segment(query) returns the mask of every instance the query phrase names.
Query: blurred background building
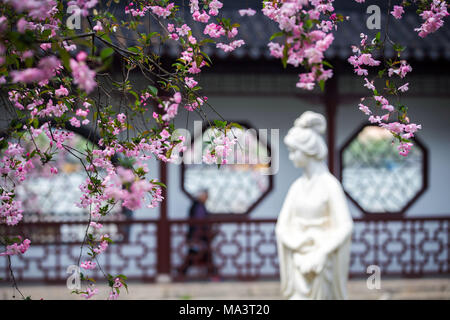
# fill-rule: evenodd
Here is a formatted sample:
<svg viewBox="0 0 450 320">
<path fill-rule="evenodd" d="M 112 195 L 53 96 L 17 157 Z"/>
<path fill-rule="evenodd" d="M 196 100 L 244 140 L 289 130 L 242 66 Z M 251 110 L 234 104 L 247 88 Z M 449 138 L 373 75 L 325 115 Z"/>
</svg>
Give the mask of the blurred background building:
<svg viewBox="0 0 450 320">
<path fill-rule="evenodd" d="M 351 54 L 351 45 L 359 43 L 359 31 L 372 35 L 380 30 L 367 30 L 365 8 L 374 2 L 382 8 L 381 25 L 385 23 L 386 15 L 382 1 L 367 1 L 364 5 L 337 0 L 337 11 L 351 17 L 335 34 L 335 42 L 325 55 L 334 67 L 334 77 L 326 83 L 324 93 L 318 88 L 310 92 L 295 88 L 298 70 L 291 68 L 283 69 L 280 62 L 270 57 L 266 44 L 276 28 L 261 12 L 252 17 L 240 17 L 236 11 L 225 14 L 240 24 L 239 35 L 247 44 L 228 55 L 210 45 L 206 51 L 215 64 L 200 75 L 199 82 L 213 107 L 225 119 L 243 124 L 245 129 L 256 129 L 242 139 L 250 142 L 246 155 L 272 159 L 271 163 L 258 160 L 249 165 L 224 165 L 219 169 L 215 166 L 150 163 L 150 176 L 157 177 L 168 185 L 166 199 L 159 209 L 143 209 L 133 213 L 117 211 L 105 226 L 115 242 L 101 259 L 107 272 L 114 274 L 124 273 L 131 279 L 154 281 L 162 274 L 174 280 L 180 279 L 177 271 L 187 251 L 186 238 L 189 223 L 188 210 L 198 190 L 208 189 L 209 196 L 206 206 L 212 216 L 206 223 L 214 226 L 211 238 L 213 261 L 223 279 L 277 279 L 278 271 L 274 226 L 288 188 L 302 173 L 288 160 L 288 150 L 281 141 L 297 117 L 307 110 L 319 112 L 327 117 L 326 140 L 329 148 L 328 167 L 342 182 L 355 223 L 350 271 L 352 277 L 365 276 L 368 265 L 378 265 L 385 276 L 420 277 L 434 275 L 449 275 L 450 172 L 448 165 L 450 154 L 450 31 L 449 24 L 422 40 L 413 29 L 422 24 L 417 14 L 407 12 L 402 20 L 391 19 L 392 39 L 406 45 L 405 55 L 414 70 L 408 78 L 410 90 L 402 99 L 413 121 L 422 124 L 410 156 L 404 158 L 399 156 L 391 135 L 382 129 L 369 126 L 365 115 L 358 110 L 359 99 L 367 93 L 360 78 L 356 76 L 346 60 Z M 66 267 L 78 259 L 83 212 L 71 204 L 77 198 L 79 182 L 84 178 L 82 170 L 69 155 L 61 155 L 59 176 L 51 182 L 42 176 L 21 191 L 30 214 L 21 226 L 25 234 L 30 234 L 34 246 L 22 257 L 14 258 L 19 279 L 57 281 L 67 279 Z M 195 138 L 193 121 L 201 119 L 194 114 L 180 109 L 180 115 L 175 121 L 175 128 L 187 128 Z M 260 7 L 258 0 L 226 3 L 227 10 Z M 160 47 L 163 57 L 168 60 L 176 58 L 179 51 L 175 43 Z M 194 279 L 207 277 L 204 266 L 200 265 L 189 272 L 186 277 Z M 261 175 L 269 166 L 279 167 L 275 175 Z M 205 109 L 209 119 L 220 119 L 213 110 Z M 4 266 L 0 271 L 0 278 L 7 275 L 6 262 L 0 261 Z M 268 129 L 269 136 L 262 137 L 260 129 Z M 279 129 L 279 137 L 270 135 L 273 129 Z M 387 50 L 386 55 L 391 58 L 395 52 Z M 79 139 L 86 139 L 82 132 L 77 132 Z"/>
</svg>

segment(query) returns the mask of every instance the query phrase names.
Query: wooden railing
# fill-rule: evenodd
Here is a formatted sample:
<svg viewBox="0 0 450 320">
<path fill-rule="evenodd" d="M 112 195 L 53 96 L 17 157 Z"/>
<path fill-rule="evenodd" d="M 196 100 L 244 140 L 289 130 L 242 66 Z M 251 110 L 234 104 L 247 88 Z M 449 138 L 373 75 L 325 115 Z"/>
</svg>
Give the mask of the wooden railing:
<svg viewBox="0 0 450 320">
<path fill-rule="evenodd" d="M 157 275 L 158 265 L 158 250 L 169 250 L 169 261 L 171 277 L 175 280 L 207 278 L 213 276 L 218 276 L 224 279 L 249 280 L 264 279 L 276 279 L 278 275 L 278 258 L 274 229 L 276 219 L 243 219 L 239 217 L 228 217 L 203 221 L 187 220 L 169 220 L 169 242 L 157 244 L 158 220 L 140 220 L 110 221 L 103 223 L 114 241 L 99 260 L 104 271 L 111 274 L 125 274 L 131 279 L 145 281 L 154 281 Z M 351 277 L 366 276 L 367 266 L 376 265 L 380 267 L 383 276 L 421 277 L 431 275 L 449 275 L 449 250 L 450 218 L 444 217 L 410 218 L 404 219 L 382 217 L 377 219 L 354 219 L 350 273 Z M 37 222 L 33 223 L 22 223 L 13 230 L 28 237 L 32 240 L 32 246 L 25 255 L 13 257 L 13 265 L 18 280 L 52 282 L 65 281 L 68 275 L 66 271 L 69 265 L 76 264 L 80 253 L 80 232 L 84 224 L 78 222 Z M 178 271 L 186 260 L 187 251 L 194 245 L 186 240 L 189 226 L 205 226 L 210 241 L 205 241 L 210 251 L 210 259 L 203 261 L 196 255 L 191 266 L 184 276 Z M 0 279 L 9 277 L 5 258 L 0 257 Z M 0 230 L 3 233 L 11 230 L 3 226 Z M 97 270 L 93 275 L 100 276 Z"/>
</svg>

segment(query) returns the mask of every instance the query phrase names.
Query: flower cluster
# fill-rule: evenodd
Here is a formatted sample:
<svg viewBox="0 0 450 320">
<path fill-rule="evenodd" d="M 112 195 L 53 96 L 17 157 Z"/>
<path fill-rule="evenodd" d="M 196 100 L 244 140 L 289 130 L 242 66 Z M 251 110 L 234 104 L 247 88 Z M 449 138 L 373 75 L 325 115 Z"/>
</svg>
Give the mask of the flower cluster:
<svg viewBox="0 0 450 320">
<path fill-rule="evenodd" d="M 391 102 L 377 90 L 375 83 L 376 79 L 387 77 L 383 91 L 395 97 L 407 91 L 409 83 L 403 83 L 396 86 L 394 76 L 403 79 L 407 73 L 412 72 L 412 67 L 404 60 L 398 59 L 394 61 L 389 60 L 382 65 L 380 60 L 374 58 L 373 53 L 383 48 L 383 44 L 380 40 L 380 33 L 369 43 L 367 35 L 361 34 L 361 40 L 359 46 L 353 46 L 353 55 L 348 58 L 348 62 L 352 65 L 356 74 L 360 76 L 364 76 L 364 86 L 373 93 L 371 96 L 362 98 L 358 106 L 361 111 L 367 115 L 370 122 L 390 131 L 400 142 L 398 148 L 400 155 L 405 156 L 408 154 L 412 146 L 410 140 L 414 135 L 417 130 L 421 129 L 421 125 L 411 124 L 406 112 L 404 106 L 399 103 L 396 104 Z M 369 75 L 369 67 L 379 67 L 373 80 L 369 80 L 366 76 Z M 371 109 L 367 104 L 368 99 L 374 102 L 373 103 L 383 114 L 377 116 L 375 109 Z M 396 46 L 399 58 L 402 49 L 401 47 Z M 397 121 L 392 121 L 395 115 L 397 116 Z"/>
<path fill-rule="evenodd" d="M 228 163 L 228 157 L 233 150 L 236 143 L 237 139 L 234 134 L 232 128 L 230 131 L 230 125 L 225 122 L 219 121 L 215 121 L 218 122 L 218 129 L 212 131 L 212 135 L 210 138 L 210 143 L 211 147 L 206 149 L 206 151 L 203 157 L 203 161 L 208 164 L 217 164 L 219 165 Z"/>
<path fill-rule="evenodd" d="M 268 42 L 271 55 L 282 60 L 284 66 L 289 64 L 295 67 L 303 66 L 309 71 L 299 74 L 299 80 L 297 83 L 297 87 L 308 90 L 314 89 L 316 83 L 320 84 L 322 88 L 326 80 L 332 77 L 332 70 L 323 68 L 330 65 L 324 59 L 324 52 L 329 48 L 335 37 L 329 32 L 337 28 L 337 22 L 343 20 L 342 16 L 334 13 L 333 1 L 328 0 L 326 1 L 312 0 L 300 1 L 289 0 L 287 1 L 264 1 L 263 14 L 277 23 L 281 31 L 273 35 L 271 39 L 280 36 L 284 37 L 283 43 Z"/>
<path fill-rule="evenodd" d="M 430 8 L 428 10 L 424 10 L 420 15 L 424 21 L 420 27 L 415 29 L 420 37 L 426 37 L 427 35 L 436 31 L 443 26 L 444 23 L 443 18 L 449 15 L 447 8 L 447 1 L 443 0 L 432 0 Z"/>
<path fill-rule="evenodd" d="M 23 254 L 27 251 L 30 246 L 31 241 L 28 239 L 23 240 L 20 244 L 21 239 L 20 235 L 18 238 L 18 242 L 16 242 L 12 244 L 6 246 L 6 251 L 1 253 L 0 252 L 0 256 L 10 256 L 19 254 Z"/>
<path fill-rule="evenodd" d="M 95 71 L 89 69 L 86 63 L 87 54 L 82 51 L 77 55 L 77 59 L 70 59 L 70 66 L 72 70 L 73 74 L 74 82 L 76 84 L 87 93 L 91 93 L 96 86 L 97 86 L 97 82 L 95 80 Z"/>
</svg>

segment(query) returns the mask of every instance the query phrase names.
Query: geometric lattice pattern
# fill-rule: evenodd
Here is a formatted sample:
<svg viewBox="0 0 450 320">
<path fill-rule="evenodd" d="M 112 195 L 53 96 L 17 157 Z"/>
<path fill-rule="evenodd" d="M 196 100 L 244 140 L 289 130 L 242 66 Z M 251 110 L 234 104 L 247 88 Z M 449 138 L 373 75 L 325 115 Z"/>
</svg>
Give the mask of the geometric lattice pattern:
<svg viewBox="0 0 450 320">
<path fill-rule="evenodd" d="M 185 171 L 185 190 L 194 197 L 199 190 L 208 189 L 208 200 L 205 205 L 210 213 L 244 213 L 269 189 L 269 176 L 261 174 L 259 170 L 248 167 L 250 166 L 228 165 L 222 166 L 219 170 L 216 166 L 198 165 L 188 165 Z"/>
<path fill-rule="evenodd" d="M 382 128 L 374 126 L 365 126 L 357 135 L 342 151 L 342 183 L 344 189 L 350 197 L 365 213 L 397 213 L 402 211 L 424 187 L 424 178 L 423 165 L 425 153 L 419 144 L 415 143 L 407 157 L 399 155 L 396 142 L 390 132 Z"/>
<path fill-rule="evenodd" d="M 402 276 L 419 277 L 427 275 L 450 275 L 449 260 L 450 218 L 390 218 L 386 216 L 376 220 L 354 219 L 354 230 L 352 235 L 350 277 L 367 277 L 367 267 L 371 265 L 379 265 L 383 276 L 395 275 Z M 213 226 L 210 228 L 215 230 L 211 243 L 213 262 L 222 278 L 248 280 L 279 277 L 277 248 L 275 234 L 275 219 L 246 220 L 238 219 L 232 221 L 226 219 L 222 221 L 202 221 Z M 117 223 L 121 230 L 126 232 L 127 236 L 109 247 L 105 254 L 100 256 L 102 267 L 106 272 L 113 274 L 126 274 L 130 280 L 139 280 L 154 281 L 157 271 L 157 231 L 158 223 L 155 219 L 141 221 L 122 221 Z M 13 267 L 19 280 L 54 281 L 66 281 L 67 277 L 66 270 L 69 265 L 76 264 L 79 253 L 79 243 L 66 243 L 62 241 L 56 241 L 52 244 L 44 244 L 31 237 L 33 246 L 23 255 L 13 257 Z M 186 235 L 188 228 L 187 220 L 170 221 L 171 267 L 175 280 L 177 275 L 177 270 L 187 253 Z M 33 233 L 42 234 L 44 230 L 55 223 L 25 223 L 18 224 L 18 228 L 33 228 Z M 0 259 L 0 278 L 8 278 L 7 259 Z M 196 271 L 194 266 L 194 271 L 188 273 L 188 278 L 207 277 L 206 269 Z M 114 223 L 105 221 L 105 225 Z"/>
<path fill-rule="evenodd" d="M 212 262 L 217 269 L 221 277 L 225 278 L 247 280 L 254 279 L 258 279 L 277 276 L 278 272 L 278 258 L 274 228 L 274 223 L 265 221 L 252 220 L 245 223 L 215 223 L 214 234 L 211 240 L 211 249 L 213 260 Z M 186 239 L 187 225 L 184 223 L 172 223 L 172 263 L 175 268 L 181 265 L 188 249 L 185 239 Z M 205 276 L 205 267 L 197 267 L 190 271 L 189 278 L 201 278 Z"/>
<path fill-rule="evenodd" d="M 110 244 L 106 252 L 98 257 L 101 267 L 106 273 L 115 274 L 125 274 L 133 279 L 153 281 L 156 274 L 156 221 L 148 221 L 144 223 L 135 222 L 123 224 L 119 223 L 105 222 L 104 226 L 108 228 L 118 226 L 120 232 L 113 235 L 116 239 L 114 244 Z M 49 227 L 57 225 L 61 228 L 68 226 L 64 223 L 20 223 L 17 228 L 28 229 L 32 230 L 29 237 L 33 244 L 26 254 L 12 257 L 12 262 L 15 275 L 18 280 L 57 282 L 66 281 L 68 276 L 67 271 L 68 266 L 77 264 L 80 252 L 80 241 L 76 242 L 57 240 L 50 244 L 41 237 Z M 3 258 L 0 262 L 0 278 L 8 278 L 7 259 Z M 97 268 L 88 272 L 99 280 L 103 276 L 100 270 Z M 83 256 L 82 261 L 88 256 Z M 35 233 L 38 237 L 32 237 Z M 129 235 L 124 238 L 124 234 Z"/>
</svg>

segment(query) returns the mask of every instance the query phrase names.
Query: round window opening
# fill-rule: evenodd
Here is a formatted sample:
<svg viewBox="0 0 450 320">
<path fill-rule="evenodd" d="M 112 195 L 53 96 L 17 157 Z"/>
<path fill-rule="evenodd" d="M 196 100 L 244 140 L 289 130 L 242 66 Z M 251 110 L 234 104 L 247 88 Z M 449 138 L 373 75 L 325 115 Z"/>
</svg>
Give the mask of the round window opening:
<svg viewBox="0 0 450 320">
<path fill-rule="evenodd" d="M 207 191 L 208 197 L 205 208 L 212 214 L 246 214 L 252 211 L 263 198 L 272 190 L 273 178 L 270 174 L 270 149 L 266 141 L 260 139 L 257 131 L 249 126 L 240 128 L 232 127 L 227 134 L 230 138 L 238 139 L 232 151 L 227 158 L 227 164 L 219 166 L 201 163 L 201 159 L 209 148 L 208 141 L 218 135 L 217 129 L 207 128 L 200 137 L 194 137 L 193 141 L 184 154 L 184 159 L 192 159 L 191 164 L 183 163 L 182 168 L 182 189 L 191 199 L 195 199 L 202 191 Z"/>
<path fill-rule="evenodd" d="M 398 144 L 390 132 L 382 128 L 370 125 L 365 126 L 349 139 L 341 150 L 341 177 L 344 190 L 350 198 L 363 213 L 391 213 L 402 214 L 416 201 L 426 188 L 427 153 L 423 145 L 415 138 L 414 145 L 407 157 L 399 155 L 397 148 Z"/>
</svg>

